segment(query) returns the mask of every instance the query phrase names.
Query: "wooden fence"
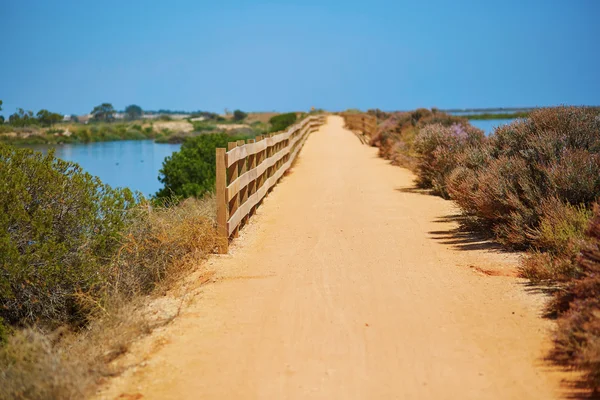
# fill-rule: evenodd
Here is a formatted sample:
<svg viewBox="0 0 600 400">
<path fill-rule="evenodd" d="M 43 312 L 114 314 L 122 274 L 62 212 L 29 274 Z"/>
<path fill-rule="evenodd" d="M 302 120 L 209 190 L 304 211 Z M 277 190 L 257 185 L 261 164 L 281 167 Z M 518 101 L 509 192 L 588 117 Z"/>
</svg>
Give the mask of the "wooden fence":
<svg viewBox="0 0 600 400">
<path fill-rule="evenodd" d="M 216 148 L 216 191 L 218 232 L 221 239 L 219 251 L 223 254 L 228 252 L 229 237 L 237 237 L 239 230 L 255 212 L 256 208 L 265 196 L 292 164 L 310 133 L 318 129 L 325 121 L 325 116 L 311 116 L 292 126 L 284 132 L 263 137 L 259 136 L 254 140 L 230 142 L 227 150 L 223 148 Z"/>
<path fill-rule="evenodd" d="M 371 115 L 362 113 L 342 113 L 343 118 L 344 117 L 346 128 L 354 132 L 363 144 L 369 144 L 372 137 L 376 134 L 377 128 L 377 118 Z"/>
</svg>

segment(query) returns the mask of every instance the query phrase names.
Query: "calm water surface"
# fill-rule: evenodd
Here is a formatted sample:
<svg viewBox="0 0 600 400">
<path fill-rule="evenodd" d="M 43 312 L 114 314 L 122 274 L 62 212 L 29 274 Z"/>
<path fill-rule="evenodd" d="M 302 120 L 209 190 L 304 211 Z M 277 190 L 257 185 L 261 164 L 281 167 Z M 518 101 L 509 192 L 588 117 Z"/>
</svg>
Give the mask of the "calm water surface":
<svg viewBox="0 0 600 400">
<path fill-rule="evenodd" d="M 493 132 L 496 127 L 508 124 L 514 121 L 516 119 L 496 119 L 494 120 L 469 120 L 470 124 L 478 128 L 483 130 L 487 136 Z"/>
<path fill-rule="evenodd" d="M 158 180 L 158 172 L 161 168 L 164 159 L 180 148 L 181 144 L 158 144 L 150 140 L 134 140 L 81 144 L 49 145 L 33 145 L 28 147 L 46 153 L 50 147 L 56 149 L 55 157 L 78 163 L 85 170 L 91 174 L 99 177 L 103 182 L 115 187 L 128 187 L 133 190 L 140 191 L 146 196 L 152 195 L 163 186 Z"/>
</svg>

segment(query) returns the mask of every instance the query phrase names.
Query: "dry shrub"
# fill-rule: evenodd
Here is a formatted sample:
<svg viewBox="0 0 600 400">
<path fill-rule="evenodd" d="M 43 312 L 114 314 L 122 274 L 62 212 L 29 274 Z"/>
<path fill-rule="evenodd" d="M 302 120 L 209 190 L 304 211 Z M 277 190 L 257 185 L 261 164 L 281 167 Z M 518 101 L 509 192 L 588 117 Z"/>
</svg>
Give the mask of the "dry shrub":
<svg viewBox="0 0 600 400">
<path fill-rule="evenodd" d="M 555 282 L 565 282 L 579 275 L 579 270 L 576 263 L 576 256 L 569 254 L 557 254 L 546 252 L 541 252 L 537 250 L 533 250 L 528 252 L 519 267 L 519 272 L 520 276 L 528 279 L 536 284 L 547 282 L 551 284 Z M 547 308 L 550 314 L 555 314 L 555 304 L 550 304 Z"/>
<path fill-rule="evenodd" d="M 113 302 L 109 312 L 102 317 L 94 320 L 84 328 L 76 333 L 65 327 L 49 332 L 31 328 L 16 331 L 0 349 L 0 399 L 79 399 L 87 397 L 104 378 L 120 374 L 126 367 L 120 367 L 111 362 L 127 352 L 132 344 L 143 335 L 151 332 L 154 328 L 170 321 L 170 319 L 150 323 L 140 311 L 138 302 L 130 303 L 119 303 Z"/>
<path fill-rule="evenodd" d="M 381 157 L 392 161 L 392 164 L 404 167 L 413 171 L 417 171 L 418 159 L 418 154 L 415 150 L 414 145 L 415 141 L 420 129 L 430 124 L 439 124 L 445 126 L 450 126 L 456 124 L 460 124 L 464 126 L 468 126 L 468 122 L 465 118 L 449 115 L 434 109 L 430 110 L 422 108 L 409 112 L 382 113 L 375 110 L 370 113 L 373 115 L 377 115 L 379 119 L 384 120 L 379 124 L 377 133 L 371 140 L 371 145 L 379 148 L 379 152 Z"/>
<path fill-rule="evenodd" d="M 578 262 L 581 272 L 578 278 L 574 280 L 561 291 L 557 297 L 556 303 L 565 305 L 565 311 L 560 315 L 555 340 L 554 359 L 559 363 L 575 367 L 585 371 L 585 383 L 591 388 L 598 389 L 600 385 L 600 205 L 595 205 L 595 215 L 590 224 L 587 232 L 589 241 L 582 250 Z"/>
<path fill-rule="evenodd" d="M 123 243 L 117 255 L 111 264 L 111 286 L 109 292 L 111 296 L 117 295 L 128 298 L 140 294 L 146 294 L 153 290 L 159 282 L 175 280 L 213 252 L 218 244 L 215 225 L 215 195 L 210 195 L 201 200 L 189 198 L 176 206 L 153 208 L 148 207 L 140 212 L 123 239 Z"/>
<path fill-rule="evenodd" d="M 592 211 L 581 205 L 573 206 L 554 197 L 543 201 L 541 207 L 541 216 L 539 226 L 531 232 L 529 236 L 533 246 L 538 249 L 560 253 L 578 254 L 586 236 L 585 232 L 593 215 Z"/>
<path fill-rule="evenodd" d="M 162 320 L 149 321 L 144 312 L 144 295 L 152 293 L 157 288 L 166 289 L 186 272 L 192 269 L 217 247 L 215 223 L 215 196 L 208 196 L 201 200 L 189 199 L 177 205 L 153 208 L 148 205 L 142 206 L 136 211 L 136 217 L 121 240 L 120 251 L 106 264 L 107 284 L 96 291 L 102 296 L 92 296 L 86 293 L 79 293 L 78 301 L 85 312 L 86 325 L 78 327 L 63 326 L 54 332 L 30 329 L 18 330 L 8 337 L 7 345 L 0 347 L 0 399 L 78 399 L 87 396 L 102 378 L 120 373 L 113 361 L 128 351 L 130 345 L 142 335 L 150 333 L 153 328 L 171 320 L 174 315 Z"/>
<path fill-rule="evenodd" d="M 375 116 L 378 122 L 379 121 L 383 121 L 389 118 L 393 113 L 383 111 L 379 109 L 370 109 L 365 112 L 369 115 Z"/>
<path fill-rule="evenodd" d="M 493 228 L 500 241 L 511 247 L 524 248 L 532 244 L 529 232 L 540 224 L 544 202 L 554 197 L 562 202 L 576 206 L 581 204 L 588 208 L 597 198 L 600 193 L 600 120 L 598 111 L 590 108 L 558 107 L 533 111 L 529 119 L 521 120 L 497 129 L 482 151 L 475 148 L 473 158 L 481 158 L 477 166 L 463 166 L 452 173 L 447 182 L 448 192 L 464 211 L 476 216 Z"/>
<path fill-rule="evenodd" d="M 539 226 L 529 232 L 528 237 L 533 248 L 524 259 L 520 269 L 520 274 L 535 283 L 546 282 L 567 282 L 579 276 L 580 270 L 577 261 L 581 248 L 585 245 L 586 241 L 585 233 L 592 214 L 590 210 L 582 206 L 572 206 L 562 202 L 556 198 L 551 198 L 542 202 Z M 550 305 L 550 312 L 556 312 Z"/>
<path fill-rule="evenodd" d="M 397 154 L 401 154 L 408 157 L 411 152 L 411 139 L 407 135 L 406 129 L 403 130 L 404 127 L 402 121 L 405 121 L 407 113 L 397 112 L 392 114 L 379 125 L 377 132 L 371 139 L 371 145 L 379 148 L 379 154 L 381 157 L 392 161 L 395 165 L 408 166 L 398 160 L 394 160 Z"/>
<path fill-rule="evenodd" d="M 0 398 L 5 399 L 33 400 L 60 399 L 79 399 L 83 398 L 88 381 L 84 368 L 71 357 L 65 354 L 63 350 L 55 345 L 51 337 L 35 330 L 25 330 L 16 333 L 10 337 L 6 345 L 0 347 Z M 65 362 L 67 358 L 70 362 Z"/>
<path fill-rule="evenodd" d="M 483 131 L 468 125 L 454 124 L 450 126 L 445 126 L 439 123 L 427 125 L 420 129 L 414 143 L 415 150 L 418 155 L 418 164 L 416 172 L 418 177 L 417 184 L 424 188 L 432 188 L 434 193 L 445 198 L 449 197 L 446 185 L 447 178 L 463 159 L 462 154 L 471 147 L 479 148 L 485 138 Z"/>
</svg>

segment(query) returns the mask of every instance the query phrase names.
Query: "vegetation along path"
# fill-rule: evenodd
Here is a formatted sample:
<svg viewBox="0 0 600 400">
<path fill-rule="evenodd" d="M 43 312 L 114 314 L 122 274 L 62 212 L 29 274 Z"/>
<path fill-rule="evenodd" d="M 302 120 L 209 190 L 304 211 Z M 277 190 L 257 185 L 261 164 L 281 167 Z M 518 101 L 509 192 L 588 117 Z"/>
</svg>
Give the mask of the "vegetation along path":
<svg viewBox="0 0 600 400">
<path fill-rule="evenodd" d="M 361 144 L 355 135 L 344 129 L 342 118 L 332 116 L 324 126 L 310 136 L 292 172 L 278 185 L 234 243 L 228 255 L 211 258 L 210 267 L 216 271 L 215 284 L 205 285 L 191 305 L 183 309 L 180 317 L 162 333 L 162 345 L 142 366 L 112 382 L 102 395 L 107 398 L 182 399 L 190 398 L 241 399 L 317 398 L 332 399 L 402 398 L 411 399 L 549 399 L 561 396 L 561 373 L 550 368 L 542 359 L 548 347 L 550 323 L 540 317 L 543 300 L 539 294 L 529 294 L 521 281 L 513 276 L 518 255 L 501 252 L 489 244 L 457 232 L 456 208 L 448 201 L 413 190 L 413 174 L 377 157 L 377 150 Z"/>
</svg>

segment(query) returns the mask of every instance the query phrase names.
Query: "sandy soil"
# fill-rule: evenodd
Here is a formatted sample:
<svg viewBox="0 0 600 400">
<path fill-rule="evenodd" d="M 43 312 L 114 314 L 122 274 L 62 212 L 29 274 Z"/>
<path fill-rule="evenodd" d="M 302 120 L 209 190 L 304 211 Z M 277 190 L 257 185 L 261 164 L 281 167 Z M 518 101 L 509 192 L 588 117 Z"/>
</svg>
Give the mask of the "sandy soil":
<svg viewBox="0 0 600 400">
<path fill-rule="evenodd" d="M 193 131 L 193 125 L 187 121 L 153 121 L 152 124 L 154 131 L 159 132 L 163 129 L 168 129 L 175 132 L 189 132 Z M 144 127 L 150 126 L 150 123 L 144 125 Z"/>
<path fill-rule="evenodd" d="M 568 375 L 549 367 L 542 359 L 549 346 L 548 333 L 552 323 L 539 317 L 544 298 L 530 291 L 514 275 L 518 254 L 503 253 L 489 243 L 456 232 L 456 210 L 452 203 L 413 190 L 413 174 L 377 158 L 377 150 L 360 144 L 355 135 L 343 129 L 340 117 L 330 117 L 328 124 L 310 136 L 293 171 L 274 190 L 233 245 L 230 254 L 212 258 L 207 267 L 216 270 L 215 282 L 201 288 L 179 318 L 145 345 L 145 361 L 114 380 L 99 394 L 99 398 L 188 399 L 550 399 L 567 394 L 559 381 Z"/>
<path fill-rule="evenodd" d="M 267 123 L 271 118 L 277 115 L 279 115 L 279 113 L 275 112 L 266 112 L 252 113 L 253 112 L 249 113 L 246 122 L 249 124 L 256 121 L 259 121 L 263 123 Z"/>
<path fill-rule="evenodd" d="M 230 130 L 245 128 L 249 128 L 249 125 L 245 124 L 217 124 L 216 126 L 217 130 L 229 131 Z"/>
</svg>

